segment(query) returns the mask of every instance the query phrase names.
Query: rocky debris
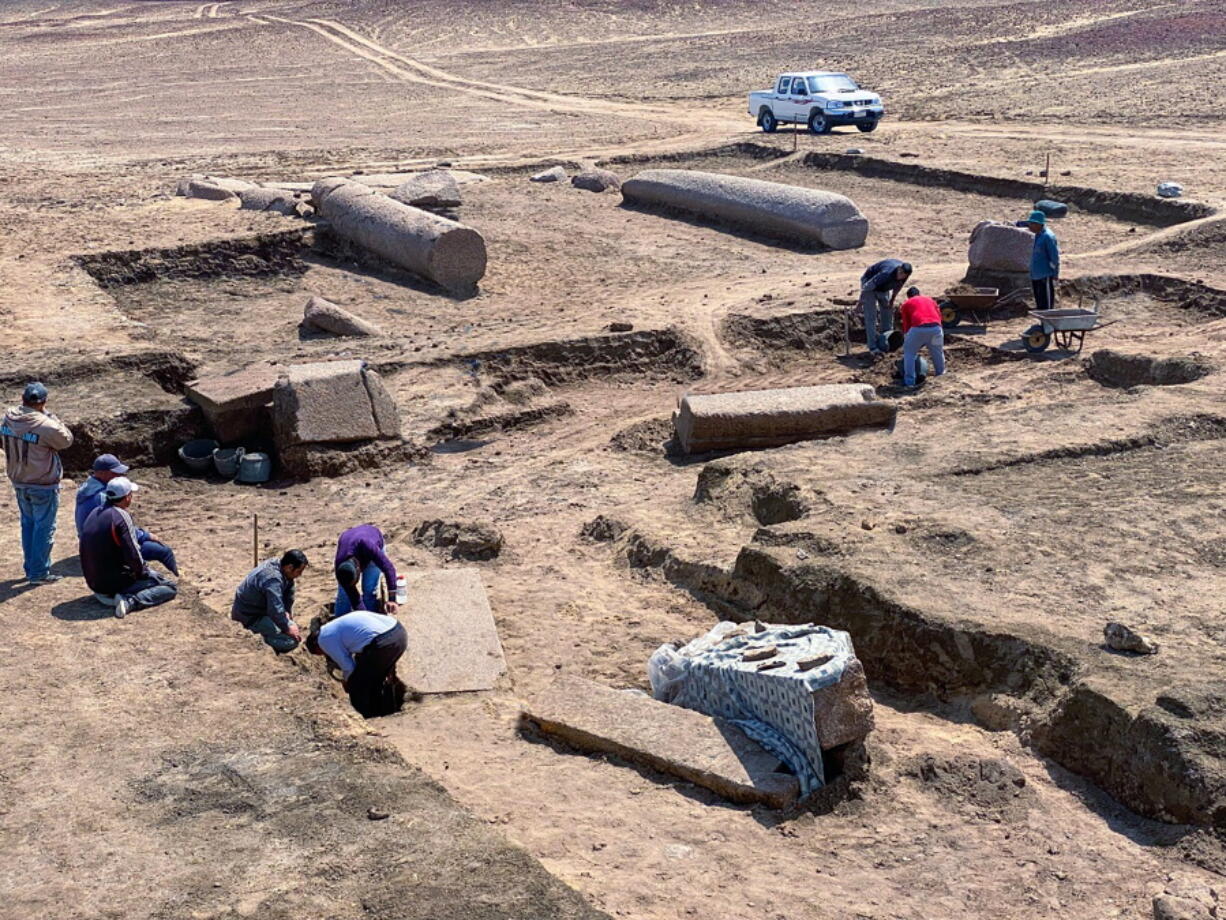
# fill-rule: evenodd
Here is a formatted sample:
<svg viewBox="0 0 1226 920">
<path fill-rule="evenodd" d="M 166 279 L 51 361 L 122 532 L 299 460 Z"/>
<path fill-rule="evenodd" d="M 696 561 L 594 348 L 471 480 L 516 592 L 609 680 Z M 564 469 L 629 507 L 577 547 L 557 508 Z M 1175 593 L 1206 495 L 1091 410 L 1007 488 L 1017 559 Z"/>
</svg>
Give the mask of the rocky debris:
<svg viewBox="0 0 1226 920">
<path fill-rule="evenodd" d="M 377 326 L 321 297 L 313 296 L 305 303 L 303 324 L 308 327 L 340 336 L 351 336 L 362 337 L 382 335 L 382 330 Z"/>
<path fill-rule="evenodd" d="M 309 479 L 313 477 L 338 477 L 364 470 L 430 461 L 430 453 L 426 450 L 402 438 L 345 443 L 301 444 L 278 448 L 278 457 L 281 471 L 290 478 Z"/>
<path fill-rule="evenodd" d="M 622 184 L 620 177 L 616 174 L 604 169 L 593 167 L 584 170 L 572 177 L 571 182 L 572 186 L 581 189 L 599 193 L 609 189 L 617 190 L 621 188 Z"/>
<path fill-rule="evenodd" d="M 1162 894 L 1155 896 L 1152 903 L 1154 920 L 1208 920 L 1226 915 L 1220 903 L 1221 890 L 1205 884 L 1203 880 L 1188 876 L 1170 875 Z"/>
<path fill-rule="evenodd" d="M 650 169 L 639 173 L 622 186 L 623 199 L 628 204 L 681 212 L 743 228 L 766 236 L 839 250 L 863 246 L 869 230 L 869 221 L 850 198 L 831 192 L 756 179 L 690 170 Z"/>
<path fill-rule="evenodd" d="M 558 165 L 535 174 L 529 177 L 529 181 L 540 183 L 551 183 L 565 180 L 567 177 L 567 173 L 564 167 Z"/>
<path fill-rule="evenodd" d="M 1155 654 L 1159 649 L 1158 644 L 1121 623 L 1112 621 L 1107 623 L 1104 627 L 1104 639 L 1107 647 L 1114 650 L 1142 654 Z"/>
<path fill-rule="evenodd" d="M 313 207 L 293 193 L 278 189 L 258 187 L 239 191 L 240 209 L 276 213 L 286 216 L 310 217 L 315 213 Z"/>
<path fill-rule="evenodd" d="M 525 705 L 521 723 L 584 752 L 608 754 L 702 786 L 731 801 L 782 808 L 794 804 L 800 792 L 796 778 L 780 771 L 780 760 L 749 739 L 741 729 L 727 721 L 657 701 L 639 693 L 615 690 L 578 677 L 564 676 Z"/>
<path fill-rule="evenodd" d="M 475 230 L 456 222 L 392 199 L 362 184 L 342 179 L 323 179 L 312 188 L 312 198 L 320 215 L 329 221 L 332 233 L 415 274 L 433 281 L 454 292 L 470 293 L 485 273 L 487 257 L 484 238 Z"/>
<path fill-rule="evenodd" d="M 607 518 L 603 515 L 599 515 L 582 526 L 580 533 L 582 537 L 593 542 L 612 542 L 618 539 L 627 529 L 626 524 L 613 519 Z"/>
<path fill-rule="evenodd" d="M 1034 246 L 1034 235 L 1026 228 L 995 221 L 982 221 L 971 232 L 968 256 L 969 267 L 973 271 L 1029 272 L 1030 261 Z"/>
<path fill-rule="evenodd" d="M 1154 897 L 1152 902 L 1153 920 L 1212 920 L 1218 915 L 1212 909 L 1199 901 L 1165 894 Z"/>
<path fill-rule="evenodd" d="M 688 395 L 682 398 L 672 418 L 677 439 L 687 454 L 722 449 L 744 449 L 770 447 L 837 434 L 843 434 L 860 428 L 892 425 L 897 412 L 896 404 L 876 399 L 874 388 L 865 384 L 829 385 L 706 395 Z"/>
<path fill-rule="evenodd" d="M 461 196 L 459 185 L 447 170 L 429 170 L 406 180 L 390 193 L 390 198 L 412 206 L 427 209 L 445 209 L 459 207 L 461 203 Z"/>
<path fill-rule="evenodd" d="M 431 438 L 448 439 L 481 435 L 495 431 L 504 431 L 528 426 L 570 414 L 573 410 L 568 402 L 552 397 L 547 387 L 539 379 L 531 377 L 507 383 L 481 387 L 467 406 L 450 409 L 443 420 L 428 431 Z"/>
<path fill-rule="evenodd" d="M 201 378 L 188 383 L 184 391 L 188 399 L 200 406 L 215 437 L 224 444 L 235 444 L 265 435 L 271 428 L 271 411 L 274 388 L 283 368 L 267 363 L 259 363 L 228 374 Z"/>
<path fill-rule="evenodd" d="M 812 501 L 797 484 L 781 481 L 768 471 L 756 466 L 747 468 L 732 462 L 715 461 L 704 465 L 699 474 L 693 498 L 695 503 L 715 505 L 727 512 L 738 514 L 750 513 L 758 524 L 767 526 L 796 520 L 805 516 L 812 508 Z"/>
<path fill-rule="evenodd" d="M 491 524 L 480 522 L 449 522 L 436 519 L 421 522 L 414 530 L 413 538 L 416 543 L 434 549 L 447 550 L 451 558 L 475 561 L 486 561 L 496 558 L 500 553 L 503 546 L 503 535 Z"/>
<path fill-rule="evenodd" d="M 977 812 L 994 815 L 1013 820 L 1023 820 L 1032 803 L 1034 794 L 1028 787 L 1026 778 L 1016 766 L 1004 760 L 993 758 L 979 758 L 968 755 L 958 755 L 951 758 L 938 757 L 931 754 L 922 754 L 904 766 L 902 773 L 914 777 L 939 796 Z"/>
<path fill-rule="evenodd" d="M 1127 354 L 1108 349 L 1095 351 L 1085 362 L 1086 373 L 1094 380 L 1109 387 L 1160 386 L 1186 384 L 1205 376 L 1213 370 L 1213 365 L 1199 354 L 1161 358 L 1149 355 Z"/>
</svg>

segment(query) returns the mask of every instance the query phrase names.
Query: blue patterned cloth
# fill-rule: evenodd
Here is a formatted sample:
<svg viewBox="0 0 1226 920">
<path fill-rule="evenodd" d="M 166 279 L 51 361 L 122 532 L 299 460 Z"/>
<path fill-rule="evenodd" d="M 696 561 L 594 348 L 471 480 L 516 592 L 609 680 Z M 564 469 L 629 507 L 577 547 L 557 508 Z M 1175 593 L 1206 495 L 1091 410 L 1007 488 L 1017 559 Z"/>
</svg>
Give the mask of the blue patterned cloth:
<svg viewBox="0 0 1226 920">
<path fill-rule="evenodd" d="M 824 785 L 822 746 L 817 731 L 813 692 L 841 681 L 845 666 L 855 658 L 848 633 L 814 625 L 761 627 L 726 622 L 679 649 L 666 644 L 653 655 L 649 668 L 655 698 L 733 722 L 794 771 L 804 796 Z M 744 661 L 744 653 L 774 645 L 778 652 L 767 660 L 784 664 L 761 671 L 762 661 Z M 829 661 L 804 672 L 797 667 L 797 662 L 825 655 L 830 656 Z"/>
</svg>

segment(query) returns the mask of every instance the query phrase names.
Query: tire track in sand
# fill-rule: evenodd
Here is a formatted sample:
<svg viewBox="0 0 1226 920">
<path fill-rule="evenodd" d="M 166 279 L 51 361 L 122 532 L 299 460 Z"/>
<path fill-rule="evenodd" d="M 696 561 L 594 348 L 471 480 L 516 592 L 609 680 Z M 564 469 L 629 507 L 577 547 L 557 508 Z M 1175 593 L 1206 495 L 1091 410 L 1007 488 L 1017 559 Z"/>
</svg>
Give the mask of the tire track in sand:
<svg viewBox="0 0 1226 920">
<path fill-rule="evenodd" d="M 609 116 L 677 123 L 692 129 L 742 130 L 743 122 L 713 110 L 628 103 L 552 93 L 465 78 L 398 53 L 387 48 L 334 20 L 317 19 L 295 20 L 265 14 L 268 19 L 308 29 L 352 54 L 367 60 L 404 81 L 437 87 L 515 106 L 596 116 Z"/>
</svg>

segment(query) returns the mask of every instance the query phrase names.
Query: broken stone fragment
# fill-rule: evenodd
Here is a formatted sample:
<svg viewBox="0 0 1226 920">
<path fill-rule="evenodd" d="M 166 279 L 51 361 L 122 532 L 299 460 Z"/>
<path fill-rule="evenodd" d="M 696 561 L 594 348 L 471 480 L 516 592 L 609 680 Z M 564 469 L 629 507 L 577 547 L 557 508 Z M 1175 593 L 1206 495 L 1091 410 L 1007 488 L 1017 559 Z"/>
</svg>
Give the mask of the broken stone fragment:
<svg viewBox="0 0 1226 920">
<path fill-rule="evenodd" d="M 530 181 L 540 183 L 550 183 L 564 180 L 568 177 L 565 168 L 559 165 L 535 174 L 530 177 Z"/>
<path fill-rule="evenodd" d="M 772 645 L 764 647 L 751 649 L 743 653 L 742 660 L 749 662 L 760 661 L 774 657 L 778 651 L 777 647 Z"/>
<path fill-rule="evenodd" d="M 311 296 L 304 307 L 304 325 L 340 336 L 377 336 L 382 334 L 382 330 L 377 326 L 321 297 Z"/>
<path fill-rule="evenodd" d="M 404 182 L 391 192 L 389 197 L 411 206 L 429 209 L 438 209 L 459 207 L 461 203 L 461 196 L 458 184 L 453 176 L 445 170 L 431 170 L 412 177 Z"/>
<path fill-rule="evenodd" d="M 1105 645 L 1114 650 L 1144 654 L 1155 654 L 1158 650 L 1158 644 L 1121 623 L 1115 622 L 1108 622 L 1104 628 Z"/>
<path fill-rule="evenodd" d="M 598 168 L 591 168 L 583 171 L 572 177 L 571 182 L 574 187 L 598 193 L 611 189 L 616 190 L 621 188 L 621 180 L 618 175 L 610 171 Z"/>
</svg>

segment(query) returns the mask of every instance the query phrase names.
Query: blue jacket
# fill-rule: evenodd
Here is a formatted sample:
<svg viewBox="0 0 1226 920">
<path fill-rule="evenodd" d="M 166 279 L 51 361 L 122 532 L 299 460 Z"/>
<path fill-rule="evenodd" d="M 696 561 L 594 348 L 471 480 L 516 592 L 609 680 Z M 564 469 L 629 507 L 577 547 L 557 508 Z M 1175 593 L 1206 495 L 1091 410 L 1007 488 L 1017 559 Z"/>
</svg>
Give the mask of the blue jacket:
<svg viewBox="0 0 1226 920">
<path fill-rule="evenodd" d="M 84 530 L 86 520 L 93 509 L 104 506 L 105 500 L 103 493 L 106 485 L 91 475 L 77 489 L 75 503 L 75 522 L 79 539 Z"/>
<path fill-rule="evenodd" d="M 1056 237 L 1045 227 L 1044 230 L 1035 236 L 1034 245 L 1032 252 L 1030 271 L 1031 278 L 1037 280 L 1049 278 L 1055 278 L 1059 276 L 1059 249 Z"/>
<path fill-rule="evenodd" d="M 896 272 L 904 263 L 898 259 L 885 259 L 873 264 L 861 275 L 861 290 L 866 290 L 878 292 L 893 292 L 899 290 L 906 281 L 897 279 Z"/>
</svg>

